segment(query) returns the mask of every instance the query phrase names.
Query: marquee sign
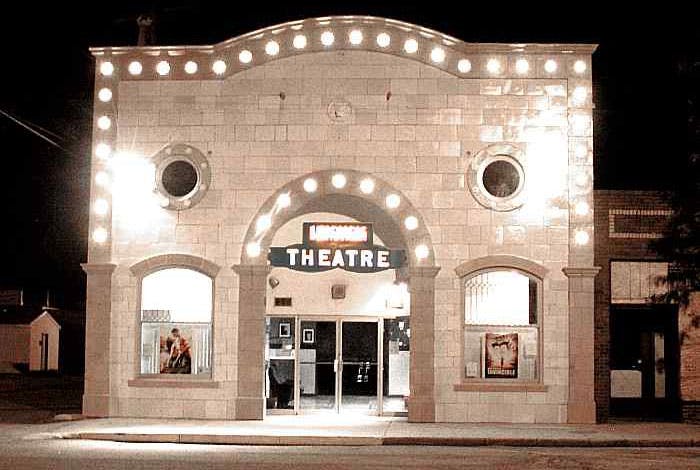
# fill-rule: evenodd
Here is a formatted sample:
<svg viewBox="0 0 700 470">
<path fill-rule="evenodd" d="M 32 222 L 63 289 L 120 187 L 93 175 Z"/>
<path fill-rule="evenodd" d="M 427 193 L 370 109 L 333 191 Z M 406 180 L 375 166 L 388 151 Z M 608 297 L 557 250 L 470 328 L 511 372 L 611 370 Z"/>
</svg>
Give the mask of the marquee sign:
<svg viewBox="0 0 700 470">
<path fill-rule="evenodd" d="M 296 244 L 285 247 L 271 247 L 268 256 L 271 265 L 275 267 L 284 267 L 295 270 L 309 272 L 320 272 L 338 268 L 353 272 L 364 273 L 376 272 L 388 269 L 401 268 L 405 263 L 405 250 L 392 250 L 383 246 L 373 244 L 373 229 L 371 224 L 363 223 L 324 223 L 308 222 L 303 224 L 303 235 L 301 244 Z"/>
</svg>

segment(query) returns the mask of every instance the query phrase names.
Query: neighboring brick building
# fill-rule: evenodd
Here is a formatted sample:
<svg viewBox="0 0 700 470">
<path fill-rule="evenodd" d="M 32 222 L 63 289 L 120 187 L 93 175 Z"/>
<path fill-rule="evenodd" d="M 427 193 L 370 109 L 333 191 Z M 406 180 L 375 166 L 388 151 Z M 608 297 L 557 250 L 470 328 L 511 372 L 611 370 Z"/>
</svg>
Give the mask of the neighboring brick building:
<svg viewBox="0 0 700 470">
<path fill-rule="evenodd" d="M 266 413 L 300 413 L 318 411 L 388 414 L 407 412 L 410 421 L 594 423 L 594 292 L 591 56 L 596 46 L 565 44 L 469 44 L 419 26 L 373 17 L 328 17 L 277 25 L 211 46 L 96 48 L 95 121 L 87 291 L 87 328 L 84 414 L 95 416 L 182 417 L 220 419 L 262 419 Z"/>
<path fill-rule="evenodd" d="M 693 328 L 691 312 L 698 312 L 697 306 L 679 312 L 677 305 L 659 305 L 651 302 L 651 295 L 664 292 L 665 286 L 656 280 L 668 272 L 668 263 L 650 248 L 649 242 L 661 237 L 668 225 L 672 212 L 669 193 L 654 191 L 595 190 L 595 265 L 602 268 L 595 281 L 596 291 L 595 353 L 596 359 L 596 402 L 598 419 L 604 421 L 611 417 L 634 417 L 646 419 L 697 420 L 697 405 L 700 394 L 700 382 L 697 371 L 698 343 L 697 325 Z"/>
</svg>

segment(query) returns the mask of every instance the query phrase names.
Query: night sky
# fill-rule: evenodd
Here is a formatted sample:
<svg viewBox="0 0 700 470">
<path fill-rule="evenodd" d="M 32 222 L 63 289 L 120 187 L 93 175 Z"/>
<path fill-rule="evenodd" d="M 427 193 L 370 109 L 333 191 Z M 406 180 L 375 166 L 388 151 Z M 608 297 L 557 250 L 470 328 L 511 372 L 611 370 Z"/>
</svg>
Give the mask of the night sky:
<svg viewBox="0 0 700 470">
<path fill-rule="evenodd" d="M 29 123 L 63 149 L 58 149 L 0 114 L 0 138 L 4 168 L 0 173 L 1 204 L 0 287 L 24 287 L 31 298 L 50 288 L 60 305 L 79 308 L 84 296 L 84 276 L 78 264 L 86 261 L 87 251 L 90 149 L 94 63 L 88 46 L 135 45 L 137 37 L 136 16 L 156 11 L 156 44 L 211 44 L 273 24 L 307 17 L 340 14 L 366 14 L 392 18 L 422 25 L 470 42 L 579 42 L 600 44 L 593 61 L 595 113 L 596 189 L 672 189 L 686 159 L 687 83 L 682 73 L 690 60 L 697 61 L 700 50 L 700 26 L 688 3 L 663 2 L 650 8 L 637 1 L 622 9 L 616 3 L 564 2 L 542 4 L 531 2 L 342 2 L 256 2 L 213 4 L 185 0 L 165 2 L 91 2 L 81 6 L 75 2 L 5 2 L 0 17 L 0 36 L 2 40 L 0 110 Z"/>
</svg>

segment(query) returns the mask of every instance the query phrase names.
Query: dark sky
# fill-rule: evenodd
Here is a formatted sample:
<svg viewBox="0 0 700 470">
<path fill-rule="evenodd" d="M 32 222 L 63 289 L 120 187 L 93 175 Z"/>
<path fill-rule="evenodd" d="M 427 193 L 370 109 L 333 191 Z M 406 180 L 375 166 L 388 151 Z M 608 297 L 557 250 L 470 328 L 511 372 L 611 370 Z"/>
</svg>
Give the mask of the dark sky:
<svg viewBox="0 0 700 470">
<path fill-rule="evenodd" d="M 47 288 L 56 291 L 60 303 L 77 306 L 84 296 L 84 277 L 78 265 L 86 260 L 89 183 L 88 173 L 94 64 L 88 46 L 135 45 L 137 36 L 135 17 L 144 12 L 156 11 L 157 44 L 210 44 L 272 24 L 313 16 L 337 14 L 366 14 L 388 17 L 419 24 L 471 42 L 583 42 L 600 44 L 593 61 L 596 137 L 596 189 L 672 189 L 686 158 L 687 86 L 681 74 L 688 59 L 698 60 L 700 45 L 700 26 L 688 3 L 658 2 L 649 8 L 638 1 L 620 9 L 615 2 L 596 3 L 567 1 L 555 3 L 515 2 L 350 2 L 241 2 L 211 3 L 186 0 L 165 2 L 95 1 L 81 5 L 76 2 L 18 2 L 0 7 L 0 38 L 3 44 L 0 59 L 0 109 L 40 127 L 65 150 L 58 149 L 0 115 L 0 138 L 4 168 L 1 172 L 0 287 L 22 286 L 35 293 Z"/>
</svg>

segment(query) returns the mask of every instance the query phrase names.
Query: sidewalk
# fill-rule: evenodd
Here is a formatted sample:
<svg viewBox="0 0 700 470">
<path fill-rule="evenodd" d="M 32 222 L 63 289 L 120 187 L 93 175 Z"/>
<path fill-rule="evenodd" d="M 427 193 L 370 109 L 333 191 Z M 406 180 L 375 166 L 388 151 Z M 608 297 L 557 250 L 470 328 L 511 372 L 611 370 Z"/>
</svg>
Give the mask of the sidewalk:
<svg viewBox="0 0 700 470">
<path fill-rule="evenodd" d="M 331 445 L 354 446 L 400 445 L 487 446 L 565 447 L 700 447 L 700 426 L 671 423 L 626 423 L 591 425 L 505 424 L 480 423 L 466 424 L 431 423 L 409 423 L 403 418 L 351 417 L 335 416 L 271 416 L 262 421 L 223 421 L 132 419 L 124 418 L 94 419 L 51 424 L 33 438 L 85 439 L 127 442 L 152 442 L 244 445 Z"/>
</svg>

